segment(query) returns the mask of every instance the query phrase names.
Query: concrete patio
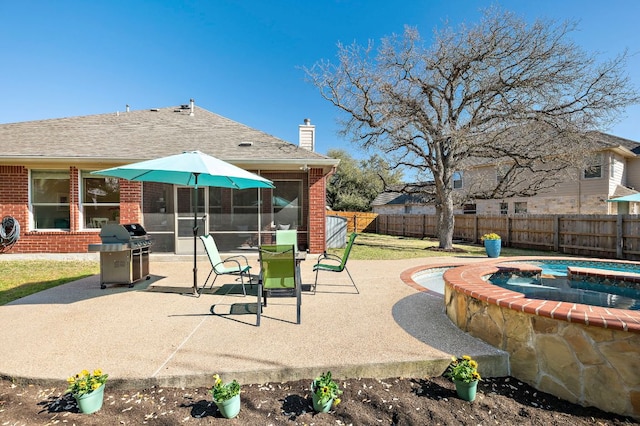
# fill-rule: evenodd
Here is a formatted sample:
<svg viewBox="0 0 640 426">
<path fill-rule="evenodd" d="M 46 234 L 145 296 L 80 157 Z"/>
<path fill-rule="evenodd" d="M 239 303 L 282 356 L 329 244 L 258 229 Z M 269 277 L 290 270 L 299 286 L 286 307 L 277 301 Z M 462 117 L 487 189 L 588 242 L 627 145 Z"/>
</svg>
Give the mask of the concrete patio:
<svg viewBox="0 0 640 426">
<path fill-rule="evenodd" d="M 271 298 L 263 314 L 261 327 L 255 327 L 256 314 L 216 316 L 210 314 L 211 304 L 240 306 L 257 301 L 255 296 L 242 296 L 236 277 L 220 276 L 214 289 L 196 297 L 192 296 L 193 262 L 191 257 L 151 254 L 150 280 L 139 281 L 132 287 L 111 285 L 101 291 L 98 275 L 89 277 L 29 296 L 0 307 L 0 345 L 2 349 L 0 375 L 17 380 L 60 385 L 67 377 L 85 369 L 99 368 L 110 375 L 110 383 L 117 387 L 140 388 L 156 384 L 166 386 L 208 386 L 214 373 L 246 383 L 260 383 L 310 378 L 330 369 L 336 377 L 425 377 L 442 374 L 452 355 L 468 354 L 478 359 L 483 376 L 503 376 L 509 374 L 506 354 L 460 331 L 445 315 L 442 297 L 407 286 L 400 277 L 403 271 L 423 265 L 451 263 L 456 264 L 485 260 L 481 258 L 432 258 L 379 261 L 350 260 L 348 266 L 361 293 L 357 295 L 346 274 L 321 273 L 317 294 L 302 293 L 302 324 L 296 325 L 295 298 Z M 302 263 L 302 283 L 313 283 L 313 255 Z M 210 269 L 207 258 L 198 257 L 199 283 L 203 283 Z M 249 257 L 253 272 L 258 273 L 257 256 Z M 25 257 L 8 254 L 0 260 L 20 259 Z M 97 254 L 88 254 L 86 258 L 98 259 Z"/>
</svg>

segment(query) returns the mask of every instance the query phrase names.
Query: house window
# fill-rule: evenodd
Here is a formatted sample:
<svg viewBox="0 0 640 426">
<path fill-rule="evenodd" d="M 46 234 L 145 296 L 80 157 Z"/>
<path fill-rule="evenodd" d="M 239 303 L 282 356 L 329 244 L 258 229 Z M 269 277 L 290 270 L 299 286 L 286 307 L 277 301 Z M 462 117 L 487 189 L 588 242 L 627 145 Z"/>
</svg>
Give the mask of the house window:
<svg viewBox="0 0 640 426">
<path fill-rule="evenodd" d="M 498 165 L 496 168 L 496 182 L 499 183 L 504 180 L 510 168 L 510 166 L 506 165 Z"/>
<path fill-rule="evenodd" d="M 507 215 L 508 213 L 508 203 L 502 202 L 499 207 L 500 209 L 500 214 L 503 215 Z"/>
<path fill-rule="evenodd" d="M 597 154 L 588 158 L 587 162 L 587 166 L 583 172 L 584 179 L 593 179 L 602 177 L 602 166 L 603 158 L 602 154 Z"/>
<path fill-rule="evenodd" d="M 35 229 L 70 229 L 70 175 L 68 171 L 41 171 L 35 170 L 31 172 L 31 178 L 30 182 L 31 188 L 31 211 Z"/>
<path fill-rule="evenodd" d="M 257 189 L 243 189 L 241 190 L 233 190 L 232 199 L 233 210 L 232 211 L 232 224 L 235 231 L 258 230 L 258 198 Z"/>
<path fill-rule="evenodd" d="M 229 230 L 226 224 L 229 219 L 229 215 L 225 213 L 223 206 L 224 204 L 224 200 L 229 200 L 223 194 L 223 190 L 228 195 L 230 190 L 217 187 L 209 187 L 209 215 L 210 229 L 211 231 L 222 230 Z"/>
<path fill-rule="evenodd" d="M 610 164 L 610 178 L 615 178 L 616 160 L 612 158 Z"/>
<path fill-rule="evenodd" d="M 453 175 L 453 188 L 456 189 L 461 189 L 463 186 L 462 176 L 462 172 L 454 172 Z"/>
<path fill-rule="evenodd" d="M 82 172 L 81 187 L 81 209 L 84 216 L 84 228 L 100 228 L 105 224 L 109 222 L 119 222 L 120 212 L 120 190 L 118 178 L 103 178 L 90 175 L 89 172 Z"/>
<path fill-rule="evenodd" d="M 463 214 L 476 214 L 476 204 L 465 204 L 463 207 Z"/>
<path fill-rule="evenodd" d="M 527 202 L 515 202 L 514 205 L 514 213 L 519 214 L 526 214 L 527 212 Z"/>
<path fill-rule="evenodd" d="M 279 229 L 297 229 L 302 223 L 303 214 L 302 213 L 302 180 L 291 180 L 283 181 L 273 180 L 275 187 L 273 190 L 272 205 L 273 217 L 274 225 Z"/>
<path fill-rule="evenodd" d="M 303 224 L 302 185 L 302 180 L 273 180 L 275 188 L 271 189 L 255 189 L 234 190 L 214 187 L 209 187 L 209 212 L 212 231 L 230 231 L 239 232 L 276 229 L 295 229 Z"/>
</svg>

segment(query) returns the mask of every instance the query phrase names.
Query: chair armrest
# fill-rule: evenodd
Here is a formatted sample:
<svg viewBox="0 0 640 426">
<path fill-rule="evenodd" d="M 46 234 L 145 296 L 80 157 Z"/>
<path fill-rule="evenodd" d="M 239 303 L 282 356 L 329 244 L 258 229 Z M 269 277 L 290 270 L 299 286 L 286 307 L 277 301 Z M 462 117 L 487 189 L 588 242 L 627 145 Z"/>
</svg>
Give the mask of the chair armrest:
<svg viewBox="0 0 640 426">
<path fill-rule="evenodd" d="M 231 256 L 225 259 L 224 259 L 222 263 L 226 262 L 230 260 L 234 262 L 239 262 L 235 259 L 239 258 L 244 259 L 245 264 L 248 265 L 248 260 L 246 256 L 240 255 L 234 255 L 236 256 Z"/>
<path fill-rule="evenodd" d="M 319 263 L 324 260 L 335 261 L 337 261 L 339 264 L 342 260 L 342 258 L 336 255 L 335 255 L 328 253 L 325 252 L 318 257 L 317 263 Z"/>
<path fill-rule="evenodd" d="M 240 269 L 242 268 L 240 263 L 239 261 L 234 259 L 228 258 L 214 265 L 213 264 L 213 268 L 217 267 L 219 265 L 225 266 L 223 265 L 228 262 L 233 263 L 234 263 L 237 265 L 238 269 Z"/>
</svg>

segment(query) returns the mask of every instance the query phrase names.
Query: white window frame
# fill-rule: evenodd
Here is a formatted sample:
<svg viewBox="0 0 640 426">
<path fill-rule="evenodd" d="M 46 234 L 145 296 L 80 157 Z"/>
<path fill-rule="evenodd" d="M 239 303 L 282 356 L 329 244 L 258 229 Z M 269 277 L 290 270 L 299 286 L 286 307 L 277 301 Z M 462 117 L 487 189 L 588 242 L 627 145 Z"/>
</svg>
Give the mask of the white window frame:
<svg viewBox="0 0 640 426">
<path fill-rule="evenodd" d="M 610 161 L 610 176 L 608 176 L 612 179 L 615 178 L 615 170 L 617 162 L 615 158 L 611 158 Z"/>
<path fill-rule="evenodd" d="M 457 171 L 453 173 L 452 178 L 452 185 L 453 189 L 462 189 L 463 187 L 463 172 L 461 171 Z"/>
<path fill-rule="evenodd" d="M 594 179 L 599 179 L 603 178 L 603 153 L 599 153 L 591 156 L 587 159 L 587 165 L 582 174 L 583 179 L 587 180 Z M 589 169 L 594 169 L 590 173 Z M 587 174 L 591 174 L 588 176 Z"/>
<path fill-rule="evenodd" d="M 506 165 L 507 164 L 503 164 L 501 165 L 497 165 L 496 168 L 496 183 L 498 183 L 505 178 L 510 166 Z"/>
<path fill-rule="evenodd" d="M 93 228 L 86 226 L 86 205 L 90 205 L 83 198 L 85 178 L 96 179 L 118 179 L 116 178 L 110 178 L 93 175 L 90 175 L 91 170 L 78 170 L 78 193 L 79 217 L 80 229 L 99 232 L 101 230 L 95 227 Z M 117 207 L 119 212 L 120 206 L 121 193 L 118 202 L 104 203 L 98 203 L 102 207 Z M 107 217 L 108 221 L 112 219 L 111 217 Z"/>
<path fill-rule="evenodd" d="M 525 201 L 520 201 L 518 202 L 514 202 L 514 213 L 517 214 L 527 214 L 527 208 L 528 210 L 527 202 Z M 524 205 L 524 209 L 522 208 Z"/>
<path fill-rule="evenodd" d="M 298 178 L 291 178 L 289 179 L 285 178 L 283 179 L 272 179 L 273 182 L 276 188 L 272 189 L 272 196 L 276 197 L 275 196 L 275 192 L 278 187 L 277 182 L 292 182 L 298 185 L 299 192 L 298 197 L 298 203 L 296 215 L 296 229 L 305 226 L 309 226 L 305 223 L 304 210 L 304 195 L 305 189 L 303 180 Z M 277 213 L 281 211 L 282 209 L 276 212 L 276 206 L 272 204 L 271 214 L 273 219 L 274 220 Z"/>
<path fill-rule="evenodd" d="M 68 169 L 61 170 L 45 169 L 29 169 L 28 186 L 28 199 L 29 221 L 30 229 L 39 230 L 69 230 L 71 227 L 57 228 L 55 226 L 48 228 L 40 227 L 36 227 L 35 208 L 39 206 L 46 207 L 56 207 L 59 209 L 65 209 L 69 215 L 69 225 L 70 223 L 70 204 L 71 174 Z M 36 174 L 45 173 L 57 174 L 61 175 L 66 174 L 69 181 L 69 191 L 65 194 L 62 193 L 58 194 L 58 202 L 48 203 L 34 202 L 33 199 L 34 192 L 33 185 L 33 177 L 34 171 Z M 67 198 L 66 202 L 60 202 L 62 196 Z"/>
</svg>

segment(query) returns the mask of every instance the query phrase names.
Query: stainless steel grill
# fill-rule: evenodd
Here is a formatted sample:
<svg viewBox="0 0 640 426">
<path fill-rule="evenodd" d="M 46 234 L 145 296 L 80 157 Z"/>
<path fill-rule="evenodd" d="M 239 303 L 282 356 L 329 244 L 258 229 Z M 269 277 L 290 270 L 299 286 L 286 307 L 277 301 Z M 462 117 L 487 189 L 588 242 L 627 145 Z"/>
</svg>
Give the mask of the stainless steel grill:
<svg viewBox="0 0 640 426">
<path fill-rule="evenodd" d="M 149 252 L 152 241 L 142 226 L 138 224 L 105 224 L 101 229 L 100 236 L 102 244 L 90 244 L 88 248 L 89 252 L 100 252 L 100 285 L 103 290 L 107 284 L 128 284 L 131 288 L 135 282 L 144 278 L 149 279 Z"/>
</svg>

